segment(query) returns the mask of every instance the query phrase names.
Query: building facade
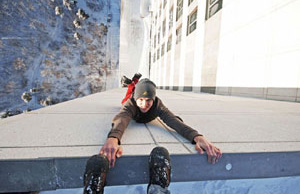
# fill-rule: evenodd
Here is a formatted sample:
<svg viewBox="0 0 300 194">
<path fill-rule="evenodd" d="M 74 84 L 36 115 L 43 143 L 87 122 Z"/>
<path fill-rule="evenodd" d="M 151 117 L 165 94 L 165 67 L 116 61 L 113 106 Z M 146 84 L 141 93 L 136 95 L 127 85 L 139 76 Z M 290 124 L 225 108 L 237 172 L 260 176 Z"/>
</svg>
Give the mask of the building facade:
<svg viewBox="0 0 300 194">
<path fill-rule="evenodd" d="M 271 0 L 255 1 L 233 0 L 152 0 L 149 9 L 150 24 L 149 31 L 149 55 L 150 77 L 161 89 L 202 92 L 226 95 L 233 95 L 300 102 L 300 11 L 300 0 Z"/>
</svg>

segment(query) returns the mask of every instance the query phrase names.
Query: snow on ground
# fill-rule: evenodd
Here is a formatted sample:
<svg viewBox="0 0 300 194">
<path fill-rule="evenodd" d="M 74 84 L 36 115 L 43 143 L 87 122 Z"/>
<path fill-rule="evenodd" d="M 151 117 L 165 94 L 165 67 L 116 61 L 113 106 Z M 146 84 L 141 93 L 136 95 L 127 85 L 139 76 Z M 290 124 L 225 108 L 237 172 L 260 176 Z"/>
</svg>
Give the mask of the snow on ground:
<svg viewBox="0 0 300 194">
<path fill-rule="evenodd" d="M 43 107 L 40 103 L 49 98 L 54 104 L 95 93 L 118 87 L 119 83 L 119 57 L 120 23 L 120 0 L 79 0 L 77 5 L 71 10 L 66 7 L 61 0 L 37 1 L 25 0 L 19 1 L 1 0 L 0 7 L 1 23 L 0 36 L 0 77 L 0 114 L 8 112 L 21 112 L 28 109 L 34 110 Z M 39 89 L 39 92 L 31 93 L 32 97 L 31 101 L 25 103 L 21 98 L 22 94 L 29 91 L 34 88 Z M 76 14 L 78 9 L 84 10 L 90 17 L 85 20 L 80 19 Z M 56 15 L 55 8 L 60 8 L 63 15 Z M 78 34 L 82 37 L 76 40 L 73 34 Z M 74 21 L 78 21 L 81 25 L 74 26 Z"/>
<path fill-rule="evenodd" d="M 278 178 L 256 179 L 250 179 L 228 180 L 210 181 L 188 182 L 171 183 L 169 188 L 172 194 L 212 194 L 300 194 L 300 176 L 297 177 L 284 177 Z M 147 184 L 141 185 L 117 186 L 106 187 L 104 194 L 114 194 L 118 193 L 127 194 L 146 194 Z M 79 189 L 68 189 L 52 191 L 48 191 L 40 192 L 42 194 L 82 194 L 83 188 Z"/>
</svg>

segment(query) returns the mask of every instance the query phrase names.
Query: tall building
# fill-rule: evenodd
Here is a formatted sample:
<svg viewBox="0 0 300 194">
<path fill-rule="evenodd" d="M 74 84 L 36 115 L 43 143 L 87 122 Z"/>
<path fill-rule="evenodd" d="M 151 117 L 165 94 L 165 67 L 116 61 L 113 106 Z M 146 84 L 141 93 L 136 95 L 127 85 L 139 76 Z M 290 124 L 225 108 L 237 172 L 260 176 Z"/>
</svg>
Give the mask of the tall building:
<svg viewBox="0 0 300 194">
<path fill-rule="evenodd" d="M 214 94 L 248 96 L 252 97 L 300 102 L 300 11 L 300 0 L 256 0 L 252 1 L 238 0 L 150 0 L 149 12 L 150 24 L 149 31 L 149 55 L 150 77 L 161 89 L 186 91 L 205 92 Z"/>
</svg>

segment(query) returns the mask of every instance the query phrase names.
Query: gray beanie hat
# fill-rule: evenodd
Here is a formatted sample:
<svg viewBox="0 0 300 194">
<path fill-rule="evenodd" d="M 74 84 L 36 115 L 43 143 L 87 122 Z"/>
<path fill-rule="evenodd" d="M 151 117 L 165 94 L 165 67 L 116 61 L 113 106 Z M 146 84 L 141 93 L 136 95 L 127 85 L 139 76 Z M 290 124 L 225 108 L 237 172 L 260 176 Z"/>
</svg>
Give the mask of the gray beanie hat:
<svg viewBox="0 0 300 194">
<path fill-rule="evenodd" d="M 142 79 L 136 84 L 134 94 L 134 99 L 137 100 L 139 98 L 149 98 L 155 100 L 156 94 L 156 85 L 150 80 L 146 78 L 145 78 L 143 79 Z"/>
</svg>

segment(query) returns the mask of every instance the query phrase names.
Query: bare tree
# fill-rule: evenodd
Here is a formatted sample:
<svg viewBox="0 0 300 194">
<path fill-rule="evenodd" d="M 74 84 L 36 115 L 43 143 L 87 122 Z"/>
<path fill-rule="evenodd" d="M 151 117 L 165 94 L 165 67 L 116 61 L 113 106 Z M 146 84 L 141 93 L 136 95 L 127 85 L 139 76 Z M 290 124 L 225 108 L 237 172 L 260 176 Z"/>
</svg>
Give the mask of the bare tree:
<svg viewBox="0 0 300 194">
<path fill-rule="evenodd" d="M 19 71 L 20 70 L 26 70 L 26 66 L 23 59 L 19 58 L 18 58 L 14 60 L 13 63 L 14 69 Z"/>
</svg>

